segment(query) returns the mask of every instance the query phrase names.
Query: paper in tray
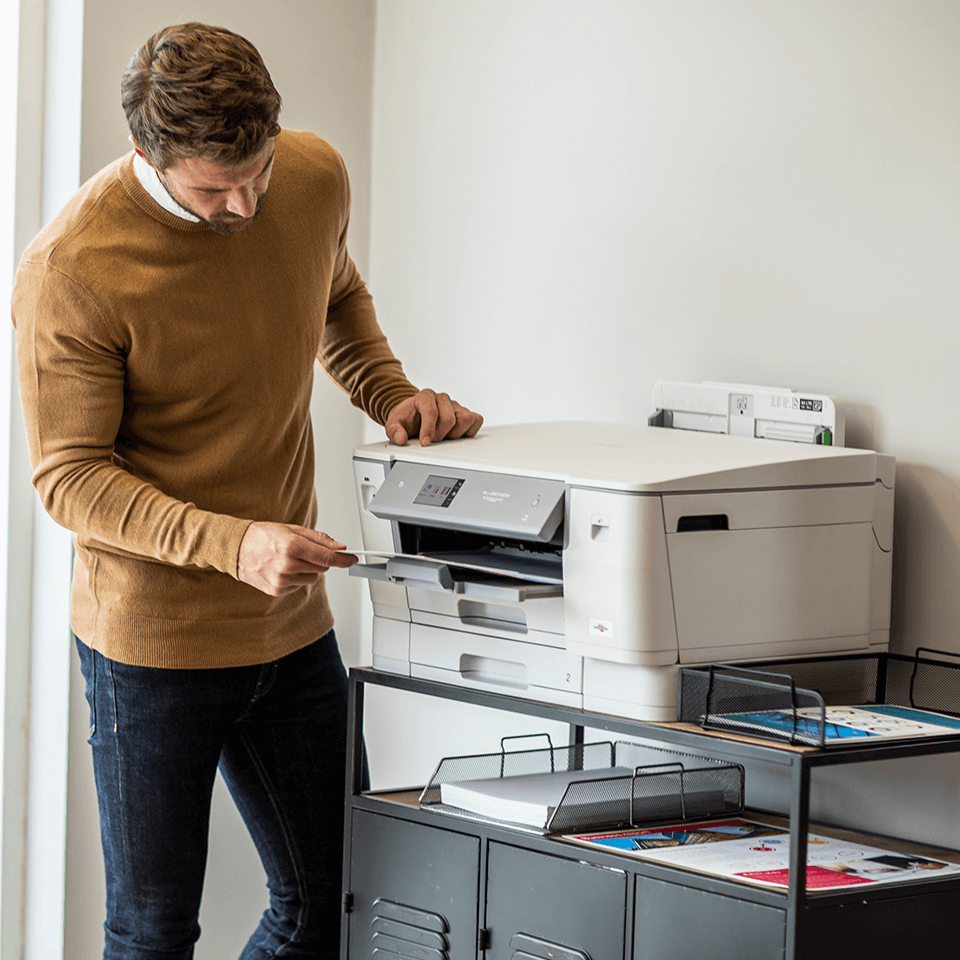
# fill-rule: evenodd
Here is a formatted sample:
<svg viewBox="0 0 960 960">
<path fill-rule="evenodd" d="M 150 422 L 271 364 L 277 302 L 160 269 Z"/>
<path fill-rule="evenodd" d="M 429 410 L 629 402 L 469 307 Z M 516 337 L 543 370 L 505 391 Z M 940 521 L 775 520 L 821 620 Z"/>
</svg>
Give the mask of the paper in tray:
<svg viewBox="0 0 960 960">
<path fill-rule="evenodd" d="M 560 804 L 572 783 L 599 780 L 598 774 L 618 780 L 626 779 L 627 787 L 633 770 L 621 767 L 613 767 L 602 770 L 565 770 L 555 772 L 448 782 L 440 784 L 440 803 L 490 818 L 544 828 Z M 570 803 L 586 814 L 594 813 L 600 802 L 597 797 L 580 791 L 578 796 L 570 797 Z"/>
<path fill-rule="evenodd" d="M 443 759 L 421 797 L 421 806 L 441 812 L 546 833 L 612 825 L 728 814 L 742 809 L 743 772 L 740 766 L 663 749 L 622 742 L 604 743 Z"/>
</svg>

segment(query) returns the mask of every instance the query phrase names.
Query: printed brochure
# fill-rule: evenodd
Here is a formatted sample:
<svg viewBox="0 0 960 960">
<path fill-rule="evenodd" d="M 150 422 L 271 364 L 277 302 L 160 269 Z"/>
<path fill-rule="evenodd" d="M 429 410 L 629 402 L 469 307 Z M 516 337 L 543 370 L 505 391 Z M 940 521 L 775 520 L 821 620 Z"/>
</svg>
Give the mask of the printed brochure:
<svg viewBox="0 0 960 960">
<path fill-rule="evenodd" d="M 823 734 L 824 743 L 829 744 L 940 736 L 960 733 L 960 718 L 912 708 L 893 705 L 870 705 L 866 706 L 827 706 L 825 712 Z M 764 710 L 712 715 L 708 718 L 710 726 L 748 733 L 791 735 L 798 741 L 819 744 L 821 725 L 821 715 L 818 707 L 789 710 Z"/>
<path fill-rule="evenodd" d="M 785 887 L 789 885 L 790 834 L 786 829 L 740 818 L 693 824 L 567 835 L 565 839 L 666 864 L 763 886 Z M 901 882 L 960 874 L 960 864 L 926 857 L 907 855 L 849 840 L 839 840 L 815 834 L 807 834 L 807 891 L 834 889 L 857 885 Z"/>
</svg>

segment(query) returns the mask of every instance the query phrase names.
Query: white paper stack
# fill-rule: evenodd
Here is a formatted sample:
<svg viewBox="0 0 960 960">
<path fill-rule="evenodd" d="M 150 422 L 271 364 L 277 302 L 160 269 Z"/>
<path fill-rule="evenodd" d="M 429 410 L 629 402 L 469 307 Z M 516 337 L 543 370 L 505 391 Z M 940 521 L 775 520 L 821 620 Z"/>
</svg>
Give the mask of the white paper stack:
<svg viewBox="0 0 960 960">
<path fill-rule="evenodd" d="M 441 803 L 477 814 L 484 817 L 542 828 L 546 825 L 562 798 L 569 784 L 579 781 L 626 777 L 623 795 L 629 797 L 629 786 L 633 768 L 614 767 L 600 769 L 561 771 L 550 773 L 448 782 L 440 785 Z M 572 796 L 566 802 L 573 805 L 598 806 L 596 794 L 580 799 Z"/>
</svg>

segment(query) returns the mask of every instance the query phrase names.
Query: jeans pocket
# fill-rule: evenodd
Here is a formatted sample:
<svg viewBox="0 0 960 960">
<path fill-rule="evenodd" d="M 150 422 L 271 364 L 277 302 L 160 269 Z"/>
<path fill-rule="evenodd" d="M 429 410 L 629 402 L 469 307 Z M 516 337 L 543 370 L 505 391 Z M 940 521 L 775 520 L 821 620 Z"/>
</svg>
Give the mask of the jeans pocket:
<svg viewBox="0 0 960 960">
<path fill-rule="evenodd" d="M 75 638 L 81 666 L 81 672 L 85 681 L 85 695 L 89 710 L 89 728 L 87 742 L 91 743 L 97 731 L 96 694 L 97 690 L 97 654 L 89 647 L 84 644 L 79 638 Z"/>
</svg>

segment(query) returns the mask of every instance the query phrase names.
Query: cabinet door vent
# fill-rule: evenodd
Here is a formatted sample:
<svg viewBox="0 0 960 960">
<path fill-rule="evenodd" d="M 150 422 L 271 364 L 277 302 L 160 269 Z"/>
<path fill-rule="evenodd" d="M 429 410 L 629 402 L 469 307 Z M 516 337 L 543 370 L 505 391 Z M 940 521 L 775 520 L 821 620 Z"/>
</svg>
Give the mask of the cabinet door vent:
<svg viewBox="0 0 960 960">
<path fill-rule="evenodd" d="M 510 945 L 512 951 L 510 960 L 591 960 L 589 954 L 584 951 L 554 943 L 550 941 L 523 933 L 517 933 L 511 938 Z"/>
<path fill-rule="evenodd" d="M 447 921 L 439 914 L 379 898 L 372 904 L 371 941 L 374 960 L 449 960 L 449 941 L 446 935 L 449 931 Z"/>
</svg>

